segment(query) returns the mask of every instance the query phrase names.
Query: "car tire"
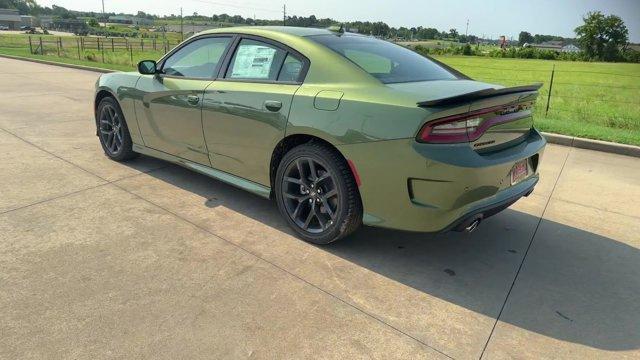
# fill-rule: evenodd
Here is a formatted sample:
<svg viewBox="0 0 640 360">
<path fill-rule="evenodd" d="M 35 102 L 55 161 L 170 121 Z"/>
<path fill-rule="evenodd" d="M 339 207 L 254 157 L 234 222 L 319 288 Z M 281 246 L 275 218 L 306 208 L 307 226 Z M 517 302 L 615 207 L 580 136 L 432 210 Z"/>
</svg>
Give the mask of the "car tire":
<svg viewBox="0 0 640 360">
<path fill-rule="evenodd" d="M 117 101 L 111 97 L 106 97 L 99 102 L 96 114 L 96 120 L 97 132 L 100 142 L 105 153 L 110 159 L 120 162 L 130 160 L 140 155 L 132 150 L 133 144 L 127 125 L 125 118 Z"/>
<path fill-rule="evenodd" d="M 295 147 L 285 154 L 278 167 L 274 184 L 276 200 L 281 213 L 291 228 L 304 240 L 316 244 L 327 244 L 340 239 L 354 232 L 362 223 L 362 204 L 356 182 L 348 164 L 339 152 L 327 145 L 313 141 Z"/>
</svg>

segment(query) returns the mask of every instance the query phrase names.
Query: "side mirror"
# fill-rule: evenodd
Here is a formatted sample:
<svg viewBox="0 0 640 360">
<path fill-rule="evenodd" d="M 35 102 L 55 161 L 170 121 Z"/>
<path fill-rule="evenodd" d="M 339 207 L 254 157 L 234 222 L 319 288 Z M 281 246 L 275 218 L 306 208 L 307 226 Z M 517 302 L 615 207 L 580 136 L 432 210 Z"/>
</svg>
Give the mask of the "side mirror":
<svg viewBox="0 0 640 360">
<path fill-rule="evenodd" d="M 152 75 L 157 73 L 157 66 L 156 61 L 152 60 L 143 60 L 138 63 L 138 69 L 139 73 L 143 74 Z"/>
</svg>

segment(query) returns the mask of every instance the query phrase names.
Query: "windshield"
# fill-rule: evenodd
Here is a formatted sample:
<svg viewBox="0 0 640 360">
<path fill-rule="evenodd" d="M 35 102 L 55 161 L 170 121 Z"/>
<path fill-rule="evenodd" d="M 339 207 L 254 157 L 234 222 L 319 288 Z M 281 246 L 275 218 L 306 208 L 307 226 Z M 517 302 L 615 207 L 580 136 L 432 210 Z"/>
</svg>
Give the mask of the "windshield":
<svg viewBox="0 0 640 360">
<path fill-rule="evenodd" d="M 370 37 L 347 35 L 315 35 L 307 38 L 326 46 L 350 60 L 364 70 L 384 83 L 410 82 L 458 79 L 455 75 L 433 61 L 401 46 L 385 41 Z"/>
</svg>

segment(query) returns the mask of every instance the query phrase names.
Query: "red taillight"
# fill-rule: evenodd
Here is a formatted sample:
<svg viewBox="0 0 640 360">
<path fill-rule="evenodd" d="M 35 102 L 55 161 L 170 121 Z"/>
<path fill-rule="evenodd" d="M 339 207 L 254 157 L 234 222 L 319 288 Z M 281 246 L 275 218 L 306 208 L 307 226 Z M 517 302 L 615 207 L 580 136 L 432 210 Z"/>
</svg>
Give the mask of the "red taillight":
<svg viewBox="0 0 640 360">
<path fill-rule="evenodd" d="M 515 106 L 500 106 L 478 110 L 464 114 L 451 116 L 429 122 L 425 124 L 418 134 L 417 140 L 421 142 L 432 143 L 455 143 L 475 141 L 491 126 L 501 123 L 515 120 L 526 116 L 530 116 L 529 106 L 523 105 Z"/>
<path fill-rule="evenodd" d="M 436 143 L 448 143 L 469 142 L 469 134 L 475 133 L 482 121 L 482 118 L 475 115 L 471 116 L 465 115 L 463 116 L 454 116 L 445 118 L 427 123 L 422 129 L 418 137 L 419 140 L 423 142 Z"/>
</svg>

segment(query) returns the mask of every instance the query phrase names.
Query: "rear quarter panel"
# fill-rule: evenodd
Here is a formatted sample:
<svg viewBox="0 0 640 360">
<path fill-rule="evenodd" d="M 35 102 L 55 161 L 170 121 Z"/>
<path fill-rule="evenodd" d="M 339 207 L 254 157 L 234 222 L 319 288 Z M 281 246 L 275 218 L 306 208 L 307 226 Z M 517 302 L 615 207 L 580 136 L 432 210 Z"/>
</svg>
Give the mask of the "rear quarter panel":
<svg viewBox="0 0 640 360">
<path fill-rule="evenodd" d="M 286 135 L 301 133 L 317 136 L 335 145 L 407 138 L 413 138 L 427 115 L 425 110 L 417 107 L 415 102 L 380 84 L 368 85 L 342 83 L 326 84 L 303 84 L 297 92 L 293 100 Z M 333 98 L 336 92 L 342 94 L 335 109 L 324 109 L 318 108 L 318 103 L 327 103 L 321 99 L 327 91 Z"/>
</svg>

